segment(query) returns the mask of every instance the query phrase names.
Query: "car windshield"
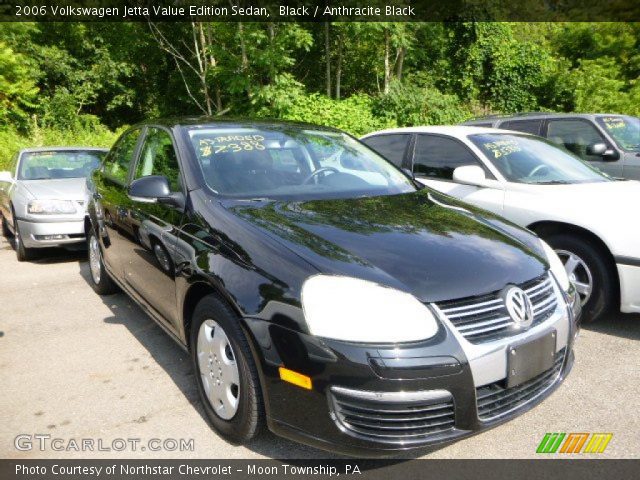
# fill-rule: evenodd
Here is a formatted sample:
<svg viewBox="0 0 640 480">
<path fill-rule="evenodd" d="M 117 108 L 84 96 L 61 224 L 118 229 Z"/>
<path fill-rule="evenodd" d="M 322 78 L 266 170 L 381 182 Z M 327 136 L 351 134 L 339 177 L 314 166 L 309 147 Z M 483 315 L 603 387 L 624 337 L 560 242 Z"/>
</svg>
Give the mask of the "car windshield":
<svg viewBox="0 0 640 480">
<path fill-rule="evenodd" d="M 26 152 L 21 155 L 18 174 L 18 179 L 23 180 L 45 180 L 86 177 L 95 169 L 99 166 L 106 152 L 96 151 L 48 151 Z"/>
<path fill-rule="evenodd" d="M 493 133 L 469 135 L 470 139 L 486 156 L 508 181 L 519 183 L 534 184 L 565 184 L 588 183 L 611 181 L 610 177 L 585 163 L 569 152 L 542 138 L 526 135 Z"/>
<path fill-rule="evenodd" d="M 636 117 L 620 116 L 603 116 L 597 118 L 598 123 L 609 133 L 616 143 L 621 149 L 629 151 L 640 152 L 640 118 Z"/>
<path fill-rule="evenodd" d="M 262 126 L 254 128 L 217 128 L 209 126 L 187 127 L 187 132 L 206 182 L 211 189 L 222 195 L 247 199 L 265 198 L 270 199 L 303 199 L 342 198 L 373 195 L 389 195 L 415 191 L 416 187 L 408 177 L 393 165 L 365 146 L 344 133 L 309 129 L 291 126 Z"/>
</svg>

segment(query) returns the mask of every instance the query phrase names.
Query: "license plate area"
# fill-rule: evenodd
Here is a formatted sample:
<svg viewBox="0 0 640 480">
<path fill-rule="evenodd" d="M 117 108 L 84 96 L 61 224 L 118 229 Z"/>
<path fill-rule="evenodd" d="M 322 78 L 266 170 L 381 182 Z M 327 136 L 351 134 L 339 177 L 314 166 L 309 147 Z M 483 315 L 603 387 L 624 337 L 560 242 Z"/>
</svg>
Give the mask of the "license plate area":
<svg viewBox="0 0 640 480">
<path fill-rule="evenodd" d="M 510 345 L 507 350 L 507 365 L 508 369 L 507 380 L 507 388 L 513 387 L 521 384 L 554 367 L 556 346 L 556 334 L 555 330 L 534 339 L 520 343 Z"/>
</svg>

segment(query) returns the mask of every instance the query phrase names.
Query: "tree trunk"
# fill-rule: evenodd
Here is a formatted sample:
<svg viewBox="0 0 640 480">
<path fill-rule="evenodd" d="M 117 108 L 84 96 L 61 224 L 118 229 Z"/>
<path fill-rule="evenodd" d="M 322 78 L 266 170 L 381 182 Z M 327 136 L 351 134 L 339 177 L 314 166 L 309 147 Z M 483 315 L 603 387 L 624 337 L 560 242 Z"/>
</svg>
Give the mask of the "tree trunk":
<svg viewBox="0 0 640 480">
<path fill-rule="evenodd" d="M 384 29 L 384 76 L 383 91 L 386 95 L 389 91 L 391 76 L 391 69 L 389 56 L 390 54 L 390 34 L 388 29 Z"/>
<path fill-rule="evenodd" d="M 331 75 L 330 52 L 330 32 L 329 28 L 330 26 L 329 22 L 325 22 L 325 46 L 326 68 L 326 92 L 328 97 L 331 97 Z"/>
<path fill-rule="evenodd" d="M 403 65 L 406 54 L 406 47 L 401 47 L 398 51 L 396 62 L 396 78 L 400 81 L 402 80 L 403 70 Z"/>
<path fill-rule="evenodd" d="M 241 57 L 241 70 L 244 75 L 248 75 L 248 58 L 247 54 L 245 41 L 244 36 L 244 28 L 242 22 L 238 22 L 238 34 L 240 39 Z M 247 82 L 246 92 L 249 99 L 253 98 L 252 97 L 252 93 L 250 85 L 250 82 Z"/>
<path fill-rule="evenodd" d="M 339 100 L 341 97 L 341 77 L 342 71 L 343 49 L 343 40 L 341 34 L 338 38 L 338 47 L 337 54 L 336 73 L 335 94 L 335 98 Z"/>
</svg>

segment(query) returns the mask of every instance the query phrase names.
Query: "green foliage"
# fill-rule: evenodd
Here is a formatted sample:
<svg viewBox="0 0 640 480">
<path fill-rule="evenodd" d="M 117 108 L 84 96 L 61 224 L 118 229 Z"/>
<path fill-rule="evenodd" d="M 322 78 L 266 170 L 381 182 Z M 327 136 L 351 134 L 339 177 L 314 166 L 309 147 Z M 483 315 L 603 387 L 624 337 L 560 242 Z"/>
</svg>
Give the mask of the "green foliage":
<svg viewBox="0 0 640 480">
<path fill-rule="evenodd" d="M 308 94 L 298 91 L 287 108 L 278 112 L 279 118 L 336 127 L 357 136 L 379 129 L 388 128 L 395 126 L 394 122 L 389 119 L 373 116 L 373 102 L 370 96 L 360 94 L 352 96 L 345 100 L 334 100 L 316 93 Z"/>
<path fill-rule="evenodd" d="M 22 148 L 44 146 L 89 146 L 110 147 L 118 136 L 126 127 L 113 132 L 101 125 L 94 118 L 81 125 L 75 130 L 46 128 L 32 128 L 31 133 L 26 135 L 13 129 L 0 130 L 0 170 L 6 170 L 13 155 Z"/>
<path fill-rule="evenodd" d="M 412 79 L 404 83 L 397 81 L 393 82 L 388 94 L 380 96 L 375 104 L 375 112 L 377 116 L 389 118 L 399 126 L 453 124 L 461 122 L 467 119 L 472 115 L 469 109 L 465 107 L 457 96 L 443 93 L 433 86 L 416 79 Z"/>
<path fill-rule="evenodd" d="M 4 42 L 0 40 L 0 128 L 11 124 L 21 128 L 25 127 L 29 117 L 29 111 L 35 108 L 35 102 L 38 91 L 37 87 L 25 63 L 24 57 L 16 52 Z"/>
<path fill-rule="evenodd" d="M 0 130 L 8 142 L 0 146 L 2 152 L 25 141 L 40 142 L 45 134 L 72 143 L 86 130 L 82 143 L 99 141 L 119 126 L 158 116 L 189 115 L 210 111 L 214 114 L 284 118 L 333 125 L 359 135 L 384 126 L 456 123 L 474 114 L 542 110 L 607 112 L 639 115 L 640 105 L 640 23 L 511 23 L 501 22 L 395 23 L 248 23 L 164 23 L 158 24 L 118 22 L 108 23 L 4 23 L 0 24 Z"/>
</svg>

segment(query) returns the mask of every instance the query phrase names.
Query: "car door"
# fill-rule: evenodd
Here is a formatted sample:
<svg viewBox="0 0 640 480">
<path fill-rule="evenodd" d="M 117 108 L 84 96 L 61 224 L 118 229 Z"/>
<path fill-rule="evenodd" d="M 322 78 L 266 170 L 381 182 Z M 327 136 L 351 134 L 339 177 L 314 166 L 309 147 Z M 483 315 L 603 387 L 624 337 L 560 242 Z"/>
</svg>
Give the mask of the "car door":
<svg viewBox="0 0 640 480">
<path fill-rule="evenodd" d="M 170 324 L 174 331 L 178 321 L 176 306 L 175 277 L 176 272 L 174 252 L 176 241 L 184 210 L 183 208 L 158 202 L 151 203 L 140 199 L 130 198 L 131 202 L 127 219 L 127 230 L 133 232 L 128 238 L 125 269 L 125 282 Z M 159 175 L 168 178 L 172 192 L 184 192 L 178 158 L 173 139 L 169 131 L 155 126 L 146 129 L 132 177 L 132 181 L 151 175 Z"/>
<path fill-rule="evenodd" d="M 595 167 L 608 174 L 615 177 L 622 177 L 623 173 L 623 160 L 609 139 L 608 140 L 590 120 L 583 118 L 561 118 L 561 119 L 549 119 L 546 126 L 546 137 L 550 140 L 562 146 Z M 606 157 L 601 154 L 593 154 L 589 152 L 589 147 L 599 143 L 604 143 L 607 149 L 613 151 L 614 154 Z"/>
<path fill-rule="evenodd" d="M 412 169 L 417 180 L 437 190 L 501 215 L 504 201 L 504 190 L 496 185 L 496 188 L 480 187 L 460 184 L 453 181 L 453 171 L 458 167 L 462 166 L 477 165 L 483 169 L 487 178 L 495 181 L 495 177 L 479 158 L 460 140 L 448 136 L 433 134 L 417 134 L 412 160 Z"/>
<path fill-rule="evenodd" d="M 127 219 L 132 202 L 127 195 L 127 189 L 129 182 L 131 170 L 140 142 L 141 128 L 135 128 L 122 135 L 105 159 L 102 169 L 92 176 L 95 190 L 95 199 L 101 210 L 103 220 L 99 225 L 99 233 L 103 246 L 103 256 L 105 264 L 108 268 L 118 279 L 122 279 L 124 262 L 123 258 L 126 253 L 126 247 L 132 232 L 128 230 Z"/>
</svg>

